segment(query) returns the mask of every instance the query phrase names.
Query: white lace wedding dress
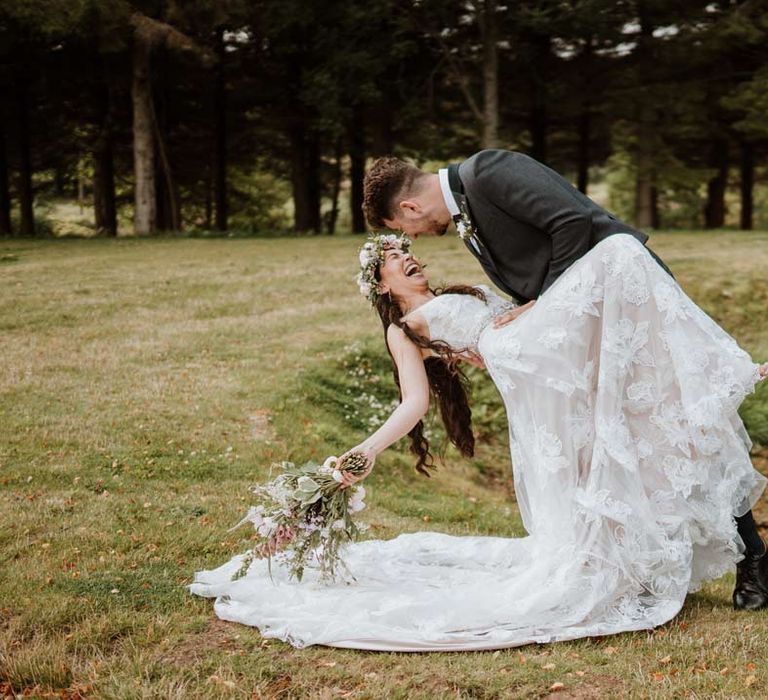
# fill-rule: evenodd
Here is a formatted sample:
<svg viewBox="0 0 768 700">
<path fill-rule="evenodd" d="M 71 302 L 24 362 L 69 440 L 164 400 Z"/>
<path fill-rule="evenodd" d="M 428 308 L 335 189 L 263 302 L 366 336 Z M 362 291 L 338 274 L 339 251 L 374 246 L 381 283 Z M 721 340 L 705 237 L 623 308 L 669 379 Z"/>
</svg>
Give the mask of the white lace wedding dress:
<svg viewBox="0 0 768 700">
<path fill-rule="evenodd" d="M 345 559 L 357 580 L 326 586 L 310 570 L 302 583 L 291 582 L 275 564 L 271 581 L 264 561 L 256 561 L 245 578 L 231 582 L 241 556 L 212 571 L 199 572 L 190 588 L 195 594 L 217 598 L 214 609 L 220 618 L 258 627 L 265 637 L 282 639 L 298 647 L 315 644 L 364 649 L 410 651 L 489 649 L 651 628 L 675 617 L 688 592 L 732 569 L 744 550 L 733 519 L 754 505 L 767 480 L 752 468 L 748 453 L 751 444 L 736 409 L 758 380 L 758 367 L 736 342 L 689 299 L 633 236 L 620 234 L 606 238 L 570 267 L 529 311 L 498 330 L 489 323 L 506 302 L 483 284 L 489 303 L 468 295 L 441 294 L 420 308 L 432 335 L 460 348 L 471 346 L 480 353 L 504 400 L 508 414 L 516 496 L 528 536 L 519 539 L 420 532 L 347 545 Z"/>
</svg>

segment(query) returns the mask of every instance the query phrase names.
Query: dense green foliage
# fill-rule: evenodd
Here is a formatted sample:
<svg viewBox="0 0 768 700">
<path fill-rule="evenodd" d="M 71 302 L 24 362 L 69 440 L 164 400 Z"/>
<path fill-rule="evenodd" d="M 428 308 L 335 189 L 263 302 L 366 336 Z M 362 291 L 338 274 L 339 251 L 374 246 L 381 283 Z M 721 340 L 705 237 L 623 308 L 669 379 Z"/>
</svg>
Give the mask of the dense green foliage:
<svg viewBox="0 0 768 700">
<path fill-rule="evenodd" d="M 157 211 L 149 230 L 325 231 L 362 230 L 361 183 L 367 158 L 391 152 L 434 164 L 460 159 L 487 145 L 522 150 L 551 165 L 640 227 L 765 227 L 768 67 L 768 9 L 763 1 L 651 0 L 527 0 L 515 3 L 382 0 L 311 2 L 295 0 L 193 0 L 5 0 L 0 6 L 0 234 L 130 233 L 135 203 L 135 170 L 142 129 L 150 145 Z M 137 121 L 136 108 L 148 107 L 151 128 Z"/>
</svg>

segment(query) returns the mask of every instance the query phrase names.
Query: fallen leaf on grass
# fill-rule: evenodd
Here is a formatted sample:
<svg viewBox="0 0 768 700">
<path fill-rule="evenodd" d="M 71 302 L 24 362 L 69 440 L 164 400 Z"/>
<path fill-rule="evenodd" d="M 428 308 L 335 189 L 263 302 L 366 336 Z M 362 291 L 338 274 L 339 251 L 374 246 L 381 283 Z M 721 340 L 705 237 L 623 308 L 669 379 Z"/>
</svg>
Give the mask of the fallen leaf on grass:
<svg viewBox="0 0 768 700">
<path fill-rule="evenodd" d="M 320 662 L 318 665 L 322 667 L 326 667 L 331 668 L 336 666 L 338 662 L 332 661 L 327 661 L 325 662 Z"/>
<path fill-rule="evenodd" d="M 745 685 L 746 687 L 750 687 L 756 683 L 757 681 L 757 677 L 753 675 L 751 675 L 746 677 L 745 681 Z"/>
<path fill-rule="evenodd" d="M 666 665 L 670 663 L 671 661 L 671 657 L 672 656 L 668 655 L 659 660 L 659 661 L 662 665 Z"/>
<path fill-rule="evenodd" d="M 556 668 L 556 665 L 553 663 L 549 663 L 542 666 L 542 669 L 547 670 L 551 670 Z"/>
<path fill-rule="evenodd" d="M 236 685 L 234 681 L 223 679 L 219 676 L 214 674 L 214 675 L 209 676 L 207 680 L 210 682 L 218 684 L 230 689 L 235 689 Z"/>
<path fill-rule="evenodd" d="M 549 687 L 550 692 L 557 692 L 564 689 L 565 687 L 564 683 L 560 682 L 556 682 Z"/>
</svg>

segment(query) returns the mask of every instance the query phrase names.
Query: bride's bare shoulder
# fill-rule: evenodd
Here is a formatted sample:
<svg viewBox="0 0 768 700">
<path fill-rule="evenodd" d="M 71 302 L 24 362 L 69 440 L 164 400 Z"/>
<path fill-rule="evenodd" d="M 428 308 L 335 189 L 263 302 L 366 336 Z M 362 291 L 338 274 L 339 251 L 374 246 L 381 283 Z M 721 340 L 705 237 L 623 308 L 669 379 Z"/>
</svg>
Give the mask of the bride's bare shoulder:
<svg viewBox="0 0 768 700">
<path fill-rule="evenodd" d="M 431 349 L 420 347 L 412 340 L 408 336 L 403 329 L 392 323 L 387 329 L 386 338 L 390 351 L 394 353 L 397 349 L 407 347 L 416 347 L 424 358 L 435 354 Z M 426 323 L 421 323 L 412 315 L 407 322 L 409 329 L 428 340 L 428 338 L 425 334 Z"/>
</svg>

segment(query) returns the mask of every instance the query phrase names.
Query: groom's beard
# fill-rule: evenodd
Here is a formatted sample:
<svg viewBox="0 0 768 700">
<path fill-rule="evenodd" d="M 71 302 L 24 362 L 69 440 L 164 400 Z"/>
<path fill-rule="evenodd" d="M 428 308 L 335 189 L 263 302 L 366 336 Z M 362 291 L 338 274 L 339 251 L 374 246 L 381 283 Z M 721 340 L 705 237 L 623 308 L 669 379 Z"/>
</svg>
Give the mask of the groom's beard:
<svg viewBox="0 0 768 700">
<path fill-rule="evenodd" d="M 430 220 L 430 232 L 437 236 L 443 236 L 447 231 L 449 223 L 442 223 L 436 220 Z"/>
</svg>

